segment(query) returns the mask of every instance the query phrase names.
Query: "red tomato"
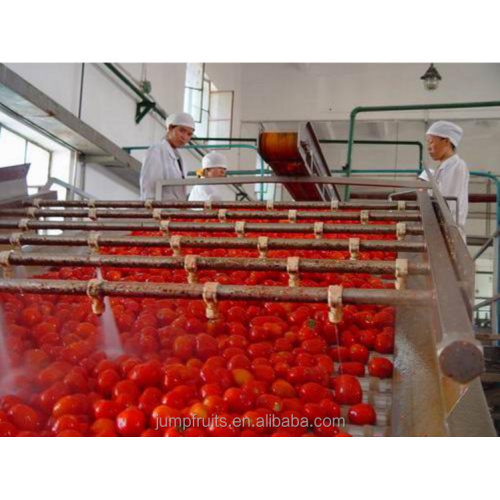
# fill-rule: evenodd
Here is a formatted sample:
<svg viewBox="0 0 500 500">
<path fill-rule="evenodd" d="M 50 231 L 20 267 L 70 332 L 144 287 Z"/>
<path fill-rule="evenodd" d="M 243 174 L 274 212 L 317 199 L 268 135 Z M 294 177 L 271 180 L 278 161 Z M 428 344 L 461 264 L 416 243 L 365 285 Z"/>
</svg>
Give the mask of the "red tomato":
<svg viewBox="0 0 500 500">
<path fill-rule="evenodd" d="M 357 362 L 364 364 L 366 364 L 368 360 L 369 356 L 369 352 L 367 348 L 363 345 L 359 344 L 352 344 L 349 349 L 349 355 L 350 361 Z"/>
<path fill-rule="evenodd" d="M 16 428 L 20 430 L 33 431 L 37 431 L 42 428 L 43 422 L 39 413 L 29 406 L 21 403 L 19 403 L 11 407 L 8 411 L 8 415 L 9 419 Z"/>
<path fill-rule="evenodd" d="M 343 374 L 353 375 L 354 376 L 361 377 L 365 376 L 365 364 L 358 362 L 346 362 L 338 364 L 338 373 Z"/>
<path fill-rule="evenodd" d="M 271 390 L 273 394 L 281 398 L 292 398 L 296 396 L 296 392 L 293 386 L 289 383 L 284 380 L 280 379 L 272 383 Z"/>
<path fill-rule="evenodd" d="M 376 413 L 373 407 L 369 404 L 361 403 L 362 404 L 357 404 L 351 407 L 348 412 L 348 418 L 351 423 L 357 425 L 376 425 Z"/>
<path fill-rule="evenodd" d="M 139 408 L 132 406 L 121 412 L 116 418 L 116 427 L 120 435 L 129 437 L 140 436 L 145 429 L 146 419 L 144 413 Z"/>
<path fill-rule="evenodd" d="M 385 378 L 391 378 L 393 371 L 393 363 L 389 360 L 385 358 L 381 357 L 372 357 L 368 363 L 368 369 L 369 373 L 372 377 Z"/>
<path fill-rule="evenodd" d="M 200 334 L 196 336 L 196 353 L 198 358 L 202 360 L 206 360 L 212 356 L 216 356 L 218 352 L 218 347 L 217 342 L 213 336 L 206 334 Z"/>
<path fill-rule="evenodd" d="M 382 333 L 376 336 L 374 348 L 377 352 L 385 354 L 389 354 L 393 352 L 394 346 L 394 339 L 392 335 L 384 333 Z"/>
<path fill-rule="evenodd" d="M 300 400 L 306 403 L 318 403 L 322 400 L 331 397 L 331 391 L 325 387 L 324 387 L 319 384 L 310 382 L 312 383 L 307 383 L 301 386 L 299 390 Z"/>
<path fill-rule="evenodd" d="M 353 405 L 361 403 L 362 399 L 362 390 L 357 378 L 351 375 L 339 375 L 333 379 L 333 386 L 335 393 L 335 399 L 338 404 Z"/>
<path fill-rule="evenodd" d="M 57 418 L 65 414 L 80 415 L 85 414 L 89 411 L 88 399 L 86 395 L 80 394 L 75 395 L 71 395 L 65 396 L 57 401 L 53 408 L 52 413 L 52 417 Z"/>
</svg>

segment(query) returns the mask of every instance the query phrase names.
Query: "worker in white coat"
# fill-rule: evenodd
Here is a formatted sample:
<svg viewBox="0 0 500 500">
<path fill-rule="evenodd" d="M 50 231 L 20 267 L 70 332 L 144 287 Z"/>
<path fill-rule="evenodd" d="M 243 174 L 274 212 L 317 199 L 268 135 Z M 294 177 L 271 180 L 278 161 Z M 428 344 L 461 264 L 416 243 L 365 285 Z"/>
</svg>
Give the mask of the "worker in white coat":
<svg viewBox="0 0 500 500">
<path fill-rule="evenodd" d="M 189 201 L 235 201 L 235 193 L 228 185 L 196 185 L 192 190 L 189 197 Z M 205 155 L 202 161 L 202 168 L 201 177 L 206 178 L 225 177 L 227 169 L 227 161 L 224 155 L 216 152 L 212 152 L 206 155 Z"/>
<path fill-rule="evenodd" d="M 147 152 L 140 174 L 140 182 L 141 200 L 156 199 L 156 183 L 161 180 L 176 179 L 185 179 L 186 171 L 178 149 L 189 143 L 195 130 L 195 123 L 192 116 L 186 113 L 170 114 L 166 120 L 166 136 L 161 142 L 150 147 Z M 162 188 L 161 201 L 186 201 L 187 195 L 185 186 L 166 186 Z"/>
<path fill-rule="evenodd" d="M 461 236 L 466 241 L 465 227 L 468 211 L 468 196 L 469 172 L 466 163 L 455 153 L 463 134 L 463 130 L 458 126 L 448 121 L 439 121 L 431 125 L 426 134 L 428 152 L 432 159 L 440 163 L 433 173 L 436 183 L 443 197 L 456 197 L 458 201 L 447 200 L 453 220 L 457 222 Z M 425 171 L 420 177 L 424 180 L 429 180 Z M 457 205 L 458 207 L 458 218 L 457 215 Z"/>
</svg>

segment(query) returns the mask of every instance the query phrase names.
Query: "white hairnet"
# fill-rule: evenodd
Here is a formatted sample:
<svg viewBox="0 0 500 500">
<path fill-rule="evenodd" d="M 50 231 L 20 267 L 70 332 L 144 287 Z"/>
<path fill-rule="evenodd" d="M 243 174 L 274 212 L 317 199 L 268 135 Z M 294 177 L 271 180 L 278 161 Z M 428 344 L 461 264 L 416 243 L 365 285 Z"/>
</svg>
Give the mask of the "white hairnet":
<svg viewBox="0 0 500 500">
<path fill-rule="evenodd" d="M 203 169 L 210 168 L 222 168 L 227 169 L 227 162 L 226 157 L 222 154 L 215 152 L 211 152 L 203 157 L 202 164 Z"/>
<path fill-rule="evenodd" d="M 463 135 L 463 130 L 458 126 L 453 123 L 445 121 L 438 121 L 431 125 L 429 129 L 427 130 L 426 135 L 433 135 L 435 136 L 449 139 L 454 146 L 457 147 Z"/>
<path fill-rule="evenodd" d="M 172 114 L 167 117 L 166 122 L 166 126 L 168 130 L 170 125 L 179 126 L 183 126 L 195 129 L 195 122 L 193 118 L 189 113 L 182 113 Z"/>
</svg>

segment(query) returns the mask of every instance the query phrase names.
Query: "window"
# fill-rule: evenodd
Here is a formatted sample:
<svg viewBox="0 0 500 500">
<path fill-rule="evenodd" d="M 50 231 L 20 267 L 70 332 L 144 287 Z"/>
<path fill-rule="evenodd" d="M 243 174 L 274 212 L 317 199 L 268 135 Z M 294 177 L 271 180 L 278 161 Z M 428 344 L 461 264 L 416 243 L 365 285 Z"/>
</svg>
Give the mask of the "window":
<svg viewBox="0 0 500 500">
<path fill-rule="evenodd" d="M 195 133 L 196 137 L 231 138 L 234 94 L 234 91 L 218 91 L 214 84 L 205 72 L 205 65 L 202 63 L 188 63 L 186 70 L 185 95 L 184 98 L 184 111 L 190 113 L 193 117 L 196 123 Z"/>
<path fill-rule="evenodd" d="M 29 194 L 35 194 L 39 188 L 46 184 L 50 173 L 51 155 L 49 151 L 26 139 L 20 135 L 0 125 L 0 168 L 27 163 L 31 164 L 27 177 L 28 191 Z"/>
</svg>

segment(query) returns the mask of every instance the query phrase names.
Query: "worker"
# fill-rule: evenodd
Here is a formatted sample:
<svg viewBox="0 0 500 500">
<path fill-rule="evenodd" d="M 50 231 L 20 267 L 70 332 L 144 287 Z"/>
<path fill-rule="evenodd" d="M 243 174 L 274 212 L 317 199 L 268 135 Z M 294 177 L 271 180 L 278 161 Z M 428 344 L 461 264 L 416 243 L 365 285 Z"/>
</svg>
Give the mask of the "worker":
<svg viewBox="0 0 500 500">
<path fill-rule="evenodd" d="M 235 193 L 227 185 L 196 185 L 192 190 L 189 197 L 189 201 L 235 201 Z M 225 155 L 215 152 L 211 152 L 203 157 L 202 164 L 202 169 L 199 175 L 203 178 L 208 178 L 225 177 L 227 169 L 227 161 Z"/>
<path fill-rule="evenodd" d="M 465 227 L 468 211 L 468 196 L 469 172 L 466 163 L 455 153 L 463 135 L 463 130 L 458 126 L 448 121 L 438 121 L 430 126 L 426 133 L 428 153 L 434 161 L 439 162 L 438 168 L 432 172 L 438 187 L 443 197 L 455 197 L 457 201 L 447 200 L 448 205 L 454 221 L 457 221 L 458 228 L 462 238 L 466 241 Z M 427 182 L 428 178 L 426 171 L 419 177 Z M 457 205 L 458 207 L 458 219 L 457 216 Z"/>
<path fill-rule="evenodd" d="M 147 152 L 140 176 L 140 182 L 141 200 L 156 199 L 156 185 L 158 181 L 173 179 L 185 179 L 186 171 L 178 149 L 189 143 L 195 130 L 195 123 L 193 117 L 187 113 L 170 114 L 166 120 L 166 136 L 161 142 L 150 147 Z M 163 186 L 161 194 L 161 201 L 186 201 L 187 195 L 185 186 Z"/>
</svg>

